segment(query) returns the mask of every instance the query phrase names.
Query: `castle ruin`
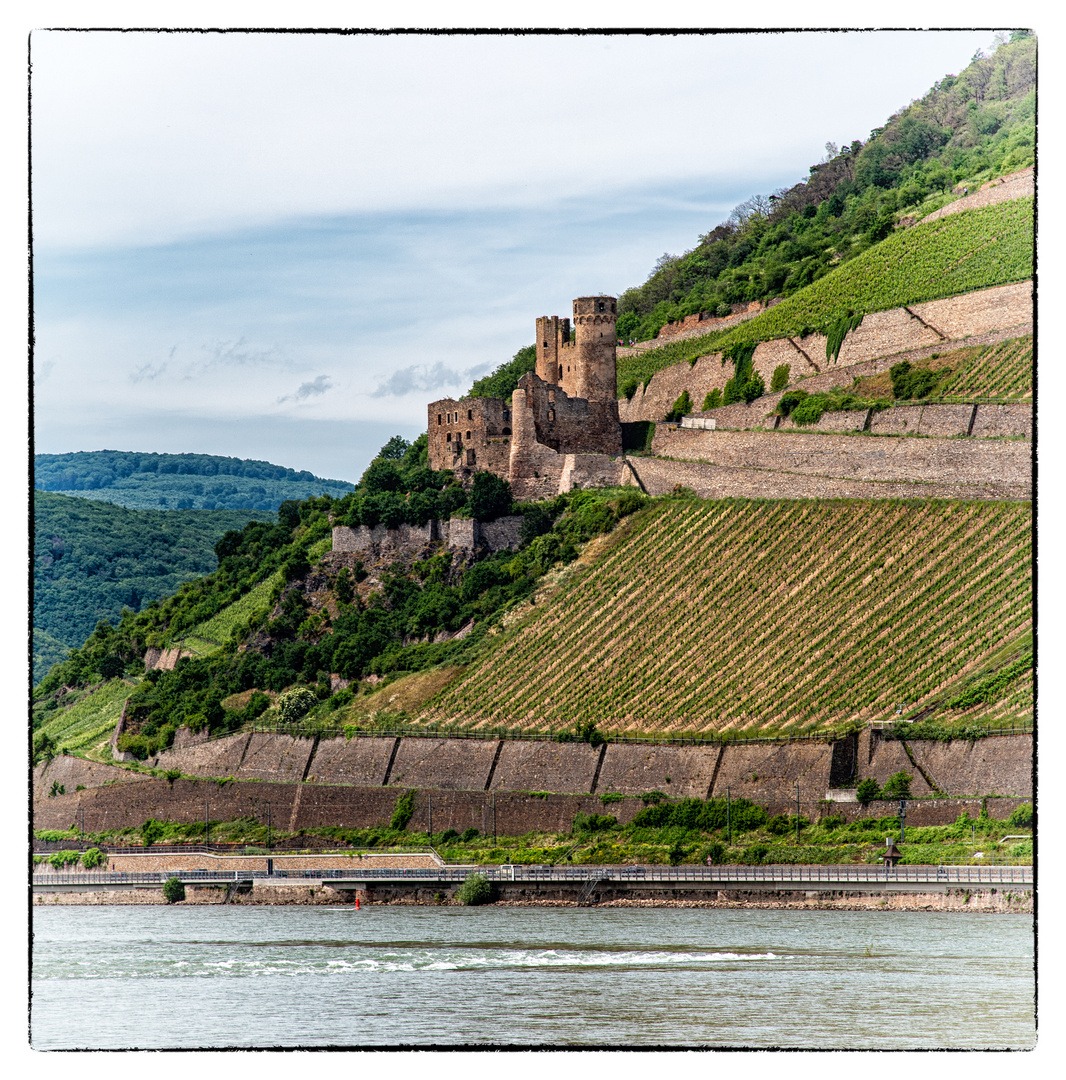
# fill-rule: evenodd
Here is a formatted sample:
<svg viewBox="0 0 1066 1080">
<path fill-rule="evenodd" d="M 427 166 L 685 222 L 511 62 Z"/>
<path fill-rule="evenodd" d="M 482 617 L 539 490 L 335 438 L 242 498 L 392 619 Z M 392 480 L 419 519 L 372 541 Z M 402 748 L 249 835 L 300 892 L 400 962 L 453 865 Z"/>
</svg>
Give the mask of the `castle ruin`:
<svg viewBox="0 0 1066 1080">
<path fill-rule="evenodd" d="M 517 498 L 542 498 L 579 486 L 619 482 L 622 435 L 616 393 L 617 299 L 609 296 L 591 296 L 573 300 L 573 341 L 570 318 L 541 317 L 536 320 L 536 367 L 520 379 L 509 403 L 495 398 L 442 399 L 428 405 L 429 467 L 454 470 L 460 477 L 483 469 L 509 480 Z"/>
</svg>

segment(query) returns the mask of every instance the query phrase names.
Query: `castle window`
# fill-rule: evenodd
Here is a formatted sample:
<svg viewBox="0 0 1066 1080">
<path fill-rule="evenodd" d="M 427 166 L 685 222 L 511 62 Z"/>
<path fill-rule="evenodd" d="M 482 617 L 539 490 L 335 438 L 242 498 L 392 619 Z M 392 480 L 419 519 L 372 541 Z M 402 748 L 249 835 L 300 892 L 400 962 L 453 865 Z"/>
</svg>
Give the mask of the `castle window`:
<svg viewBox="0 0 1066 1080">
<path fill-rule="evenodd" d="M 450 443 L 452 440 L 452 434 L 449 432 L 446 437 L 446 441 Z"/>
<path fill-rule="evenodd" d="M 472 410 L 468 410 L 468 419 L 472 420 L 473 418 L 473 414 Z M 468 436 L 469 438 L 469 434 L 468 432 Z"/>
<path fill-rule="evenodd" d="M 561 379 L 563 376 L 563 366 L 559 364 L 559 378 Z"/>
<path fill-rule="evenodd" d="M 605 303 L 601 302 L 598 305 L 598 309 L 601 313 L 605 311 Z"/>
<path fill-rule="evenodd" d="M 469 441 L 471 438 L 471 432 L 468 430 L 466 433 L 466 437 Z"/>
<path fill-rule="evenodd" d="M 510 420 L 510 411 L 506 407 L 503 411 L 503 420 Z"/>
<path fill-rule="evenodd" d="M 510 437 L 512 433 L 510 428 L 505 426 L 502 430 L 502 435 L 506 437 Z"/>
<path fill-rule="evenodd" d="M 553 388 L 548 391 L 548 399 L 550 403 L 555 403 L 555 392 Z"/>
<path fill-rule="evenodd" d="M 438 425 L 441 425 L 442 421 L 442 414 L 438 414 Z"/>
<path fill-rule="evenodd" d="M 549 409 L 547 414 L 547 418 L 549 422 L 554 422 L 555 418 L 555 409 Z"/>
</svg>

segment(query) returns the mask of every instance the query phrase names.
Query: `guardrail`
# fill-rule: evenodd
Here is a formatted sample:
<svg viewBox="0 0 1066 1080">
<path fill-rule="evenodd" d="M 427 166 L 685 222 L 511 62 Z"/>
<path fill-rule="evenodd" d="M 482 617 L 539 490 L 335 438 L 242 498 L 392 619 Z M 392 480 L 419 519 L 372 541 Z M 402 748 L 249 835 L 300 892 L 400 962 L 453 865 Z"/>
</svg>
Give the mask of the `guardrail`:
<svg viewBox="0 0 1066 1080">
<path fill-rule="evenodd" d="M 159 884 L 175 876 L 187 883 L 228 883 L 252 880 L 399 881 L 456 882 L 478 872 L 491 881 L 514 881 L 575 883 L 594 878 L 607 882 L 720 883 L 731 884 L 762 883 L 843 885 L 854 884 L 1022 885 L 1032 887 L 1036 883 L 1032 866 L 898 866 L 846 865 L 824 866 L 802 865 L 690 867 L 624 866 L 586 866 L 562 868 L 505 865 L 492 867 L 476 866 L 340 870 L 332 868 L 264 871 L 246 871 L 102 872 L 33 874 L 33 885 L 56 885 Z"/>
</svg>

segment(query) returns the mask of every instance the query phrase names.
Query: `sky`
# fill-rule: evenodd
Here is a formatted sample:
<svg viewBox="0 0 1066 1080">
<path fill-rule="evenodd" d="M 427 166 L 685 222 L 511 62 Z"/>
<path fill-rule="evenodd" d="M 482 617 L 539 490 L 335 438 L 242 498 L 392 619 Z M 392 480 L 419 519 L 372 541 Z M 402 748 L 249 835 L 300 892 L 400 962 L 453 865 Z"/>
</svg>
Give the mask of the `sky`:
<svg viewBox="0 0 1066 1080">
<path fill-rule="evenodd" d="M 457 395 L 531 341 L 537 315 L 568 315 L 574 296 L 620 292 L 645 280 L 660 255 L 688 251 L 740 201 L 798 183 L 832 143 L 860 139 L 993 42 L 993 29 L 953 31 L 583 35 L 429 35 L 34 31 L 31 36 L 35 452 L 44 454 L 97 449 L 213 453 L 263 459 L 328 477 L 355 481 L 387 438 L 421 432 L 430 400 Z"/>
</svg>

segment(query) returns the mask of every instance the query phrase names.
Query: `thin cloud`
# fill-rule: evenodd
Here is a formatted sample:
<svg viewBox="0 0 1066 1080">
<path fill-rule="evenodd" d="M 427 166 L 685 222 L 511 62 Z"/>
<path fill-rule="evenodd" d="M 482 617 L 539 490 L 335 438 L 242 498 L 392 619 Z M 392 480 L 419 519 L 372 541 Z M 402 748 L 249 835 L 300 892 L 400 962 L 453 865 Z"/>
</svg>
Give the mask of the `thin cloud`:
<svg viewBox="0 0 1066 1080">
<path fill-rule="evenodd" d="M 313 396 L 317 396 L 325 393 L 333 387 L 328 376 L 323 374 L 316 377 L 313 381 L 304 383 L 292 394 L 277 398 L 278 405 L 287 401 L 301 401 Z"/>
<path fill-rule="evenodd" d="M 463 386 L 487 373 L 491 367 L 487 362 L 465 370 L 457 370 L 438 362 L 431 367 L 424 365 L 413 365 L 396 371 L 369 395 L 374 398 L 389 397 L 400 397 L 417 392 L 423 393 L 449 387 L 458 387 Z"/>
</svg>

